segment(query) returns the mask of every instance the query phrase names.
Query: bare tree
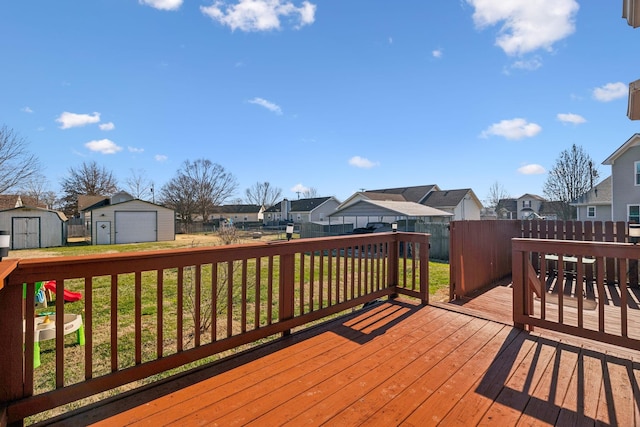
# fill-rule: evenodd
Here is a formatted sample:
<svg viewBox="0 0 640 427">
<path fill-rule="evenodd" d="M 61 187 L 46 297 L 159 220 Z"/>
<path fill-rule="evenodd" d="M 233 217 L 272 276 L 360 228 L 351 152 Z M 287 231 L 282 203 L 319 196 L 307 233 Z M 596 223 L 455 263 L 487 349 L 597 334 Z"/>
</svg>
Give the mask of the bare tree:
<svg viewBox="0 0 640 427">
<path fill-rule="evenodd" d="M 62 180 L 61 184 L 63 195 L 61 199 L 62 208 L 63 212 L 69 216 L 73 216 L 78 212 L 77 205 L 78 195 L 103 196 L 109 196 L 115 194 L 118 190 L 117 181 L 112 172 L 103 167 L 99 167 L 95 161 L 87 163 L 85 162 L 78 168 L 69 168 L 67 176 Z"/>
<path fill-rule="evenodd" d="M 511 197 L 507 190 L 501 184 L 496 181 L 491 186 L 485 202 L 488 208 L 495 209 L 498 205 L 499 201 L 502 199 L 506 199 Z"/>
<path fill-rule="evenodd" d="M 234 176 L 228 172 L 221 166 L 206 159 L 199 159 L 194 161 L 185 161 L 174 178 L 162 187 L 160 197 L 162 203 L 178 212 L 186 223 L 191 223 L 193 214 L 200 215 L 203 220 L 207 220 L 209 214 L 214 206 L 220 206 L 233 195 L 237 188 L 237 182 Z"/>
<path fill-rule="evenodd" d="M 262 206 L 268 208 L 275 205 L 282 196 L 282 189 L 273 186 L 268 182 L 257 182 L 245 191 L 245 197 L 246 203 Z"/>
<path fill-rule="evenodd" d="M 57 197 L 55 192 L 51 190 L 49 183 L 45 176 L 38 172 L 32 175 L 33 176 L 20 185 L 20 194 L 30 197 L 34 199 L 37 205 L 44 204 L 50 209 L 53 208 Z"/>
<path fill-rule="evenodd" d="M 302 198 L 314 198 L 319 197 L 319 195 L 318 190 L 314 187 L 308 187 L 310 188 L 306 188 L 302 193 Z"/>
<path fill-rule="evenodd" d="M 154 185 L 152 181 L 147 178 L 145 171 L 140 169 L 138 170 L 131 169 L 131 174 L 125 181 L 127 185 L 129 192 L 134 198 L 142 200 L 153 201 L 155 202 L 154 197 Z"/>
<path fill-rule="evenodd" d="M 40 163 L 36 156 L 28 151 L 28 142 L 13 130 L 3 125 L 0 129 L 0 194 L 2 194 L 34 176 L 38 171 L 40 167 Z"/>
<path fill-rule="evenodd" d="M 599 172 L 594 167 L 594 163 L 592 159 L 584 150 L 581 146 L 576 146 L 574 143 L 570 149 L 562 151 L 555 164 L 549 173 L 543 187 L 543 193 L 551 201 L 556 202 L 553 205 L 557 214 L 561 219 L 566 220 L 574 218 L 574 208 L 568 204 L 591 189 L 594 183 L 599 176 Z"/>
</svg>

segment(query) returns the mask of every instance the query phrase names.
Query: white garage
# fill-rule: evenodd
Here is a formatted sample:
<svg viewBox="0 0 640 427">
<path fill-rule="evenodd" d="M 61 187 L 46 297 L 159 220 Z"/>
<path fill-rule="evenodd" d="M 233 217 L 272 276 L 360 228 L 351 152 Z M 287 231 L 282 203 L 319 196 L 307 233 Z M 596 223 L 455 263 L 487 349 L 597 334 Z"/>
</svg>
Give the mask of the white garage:
<svg viewBox="0 0 640 427">
<path fill-rule="evenodd" d="M 119 203 L 89 207 L 84 213 L 86 222 L 91 228 L 91 240 L 93 244 L 120 244 L 175 240 L 175 216 L 173 210 L 149 202 L 133 199 Z"/>
</svg>

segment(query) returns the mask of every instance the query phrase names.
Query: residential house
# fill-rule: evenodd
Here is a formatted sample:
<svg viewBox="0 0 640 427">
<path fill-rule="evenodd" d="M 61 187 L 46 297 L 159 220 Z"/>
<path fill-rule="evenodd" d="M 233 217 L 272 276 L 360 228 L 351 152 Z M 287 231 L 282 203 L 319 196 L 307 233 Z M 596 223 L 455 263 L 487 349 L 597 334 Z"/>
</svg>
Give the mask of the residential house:
<svg viewBox="0 0 640 427">
<path fill-rule="evenodd" d="M 323 197 L 292 200 L 285 199 L 264 211 L 264 224 L 272 224 L 284 221 L 296 223 L 319 222 L 325 221 L 328 215 L 334 212 L 340 203 L 334 196 Z"/>
<path fill-rule="evenodd" d="M 436 184 L 407 187 L 401 187 L 357 192 L 342 203 L 332 217 L 341 217 L 342 221 L 353 223 L 355 228 L 364 227 L 368 221 L 382 221 L 376 209 L 371 212 L 361 212 L 356 216 L 342 215 L 338 212 L 350 212 L 345 210 L 349 206 L 360 201 L 397 202 L 407 202 L 430 207 L 442 212 L 450 214 L 444 217 L 440 215 L 426 215 L 425 218 L 431 218 L 428 222 L 434 222 L 435 218 L 450 220 L 480 219 L 480 213 L 483 207 L 480 201 L 471 189 L 441 190 Z M 361 208 L 368 205 L 360 205 Z M 402 218 L 406 215 L 398 215 Z"/>
<path fill-rule="evenodd" d="M 497 219 L 501 219 L 512 220 L 518 219 L 518 200 L 514 198 L 505 198 L 498 201 L 495 211 L 496 211 Z"/>
<path fill-rule="evenodd" d="M 582 195 L 570 203 L 572 206 L 576 207 L 577 213 L 577 220 L 584 221 L 612 221 L 612 177 L 609 176 Z"/>
<path fill-rule="evenodd" d="M 405 187 L 401 187 L 386 189 L 370 190 L 358 192 L 355 193 L 340 204 L 339 209 L 342 209 L 350 204 L 360 200 L 396 201 L 405 201 L 417 203 L 420 203 L 425 200 L 429 193 L 433 191 L 438 191 L 441 189 L 436 185 L 420 185 L 422 186 Z"/>
<path fill-rule="evenodd" d="M 603 164 L 611 166 L 611 219 L 614 221 L 624 221 L 640 223 L 640 134 L 636 133 L 604 160 Z"/>
<path fill-rule="evenodd" d="M 471 189 L 459 189 L 455 190 L 435 191 L 429 192 L 420 204 L 432 207 L 453 214 L 452 220 L 480 220 L 481 214 L 483 207 L 482 203 Z"/>
<path fill-rule="evenodd" d="M 517 219 L 542 219 L 541 211 L 542 205 L 545 200 L 543 197 L 533 194 L 526 193 L 521 196 L 517 200 Z"/>
<path fill-rule="evenodd" d="M 234 224 L 255 223 L 262 222 L 265 208 L 261 205 L 243 204 L 237 204 L 233 205 L 229 205 L 217 206 L 213 208 L 209 217 L 209 221 L 214 222 L 228 221 Z"/>
<path fill-rule="evenodd" d="M 414 202 L 390 200 L 372 200 L 362 199 L 351 203 L 343 207 L 338 209 L 333 213 L 328 216 L 331 223 L 354 223 L 354 228 L 363 227 L 372 222 L 383 222 L 390 223 L 397 222 L 399 231 L 415 231 L 415 224 L 435 222 L 440 223 L 449 221 L 455 214 Z"/>
<path fill-rule="evenodd" d="M 4 210 L 9 209 L 25 206 L 42 208 L 46 209 L 48 206 L 34 197 L 29 196 L 17 195 L 13 195 L 7 194 L 5 195 L 0 195 L 0 210 Z"/>
</svg>

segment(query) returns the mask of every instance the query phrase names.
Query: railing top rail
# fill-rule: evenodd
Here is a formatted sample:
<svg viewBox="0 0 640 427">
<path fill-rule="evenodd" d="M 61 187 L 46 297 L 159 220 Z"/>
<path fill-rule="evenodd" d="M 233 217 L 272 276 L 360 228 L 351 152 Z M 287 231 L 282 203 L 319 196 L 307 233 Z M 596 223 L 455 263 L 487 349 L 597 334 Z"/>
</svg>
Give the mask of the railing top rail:
<svg viewBox="0 0 640 427">
<path fill-rule="evenodd" d="M 10 271 L 4 275 L 9 277 L 9 285 L 21 285 L 26 282 L 41 281 L 45 277 L 52 280 L 55 275 L 61 278 L 76 278 L 88 275 L 95 276 L 132 273 L 138 271 L 149 271 L 161 268 L 170 268 L 262 257 L 289 255 L 303 252 L 328 250 L 337 248 L 390 242 L 396 239 L 405 241 L 427 243 L 429 236 L 422 233 L 389 232 L 360 235 L 354 235 L 255 243 L 147 251 L 40 258 L 12 260 Z M 0 264 L 4 267 L 5 261 Z"/>
<path fill-rule="evenodd" d="M 586 256 L 625 258 L 640 258 L 640 245 L 635 245 L 631 243 L 588 241 L 542 239 L 512 238 L 512 250 L 517 251 L 522 251 L 552 253 L 558 253 Z"/>
</svg>

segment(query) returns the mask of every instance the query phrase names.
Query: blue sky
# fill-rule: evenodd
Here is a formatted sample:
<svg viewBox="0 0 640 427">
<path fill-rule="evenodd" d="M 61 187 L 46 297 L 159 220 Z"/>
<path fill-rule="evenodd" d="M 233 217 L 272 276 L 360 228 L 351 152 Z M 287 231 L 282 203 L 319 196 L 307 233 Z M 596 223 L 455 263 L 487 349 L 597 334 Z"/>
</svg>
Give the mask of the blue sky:
<svg viewBox="0 0 640 427">
<path fill-rule="evenodd" d="M 268 181 L 292 199 L 300 189 L 314 187 L 320 195 L 346 199 L 357 190 L 435 184 L 443 189 L 472 188 L 481 200 L 486 198 L 491 185 L 497 181 L 515 198 L 525 193 L 542 194 L 543 183 L 560 152 L 575 143 L 582 146 L 599 166 L 602 179 L 611 172 L 600 163 L 640 128 L 626 117 L 628 84 L 640 77 L 640 29 L 634 31 L 622 17 L 622 1 L 526 0 L 407 0 L 400 2 L 361 0 L 338 1 L 258 0 L 73 0 L 63 1 L 6 0 L 0 3 L 0 123 L 17 131 L 40 158 L 53 191 L 70 168 L 92 160 L 114 172 L 122 188 L 133 170 L 144 173 L 159 188 L 174 176 L 183 161 L 205 158 L 221 165 L 238 179 L 238 198 L 257 181 Z"/>
</svg>

